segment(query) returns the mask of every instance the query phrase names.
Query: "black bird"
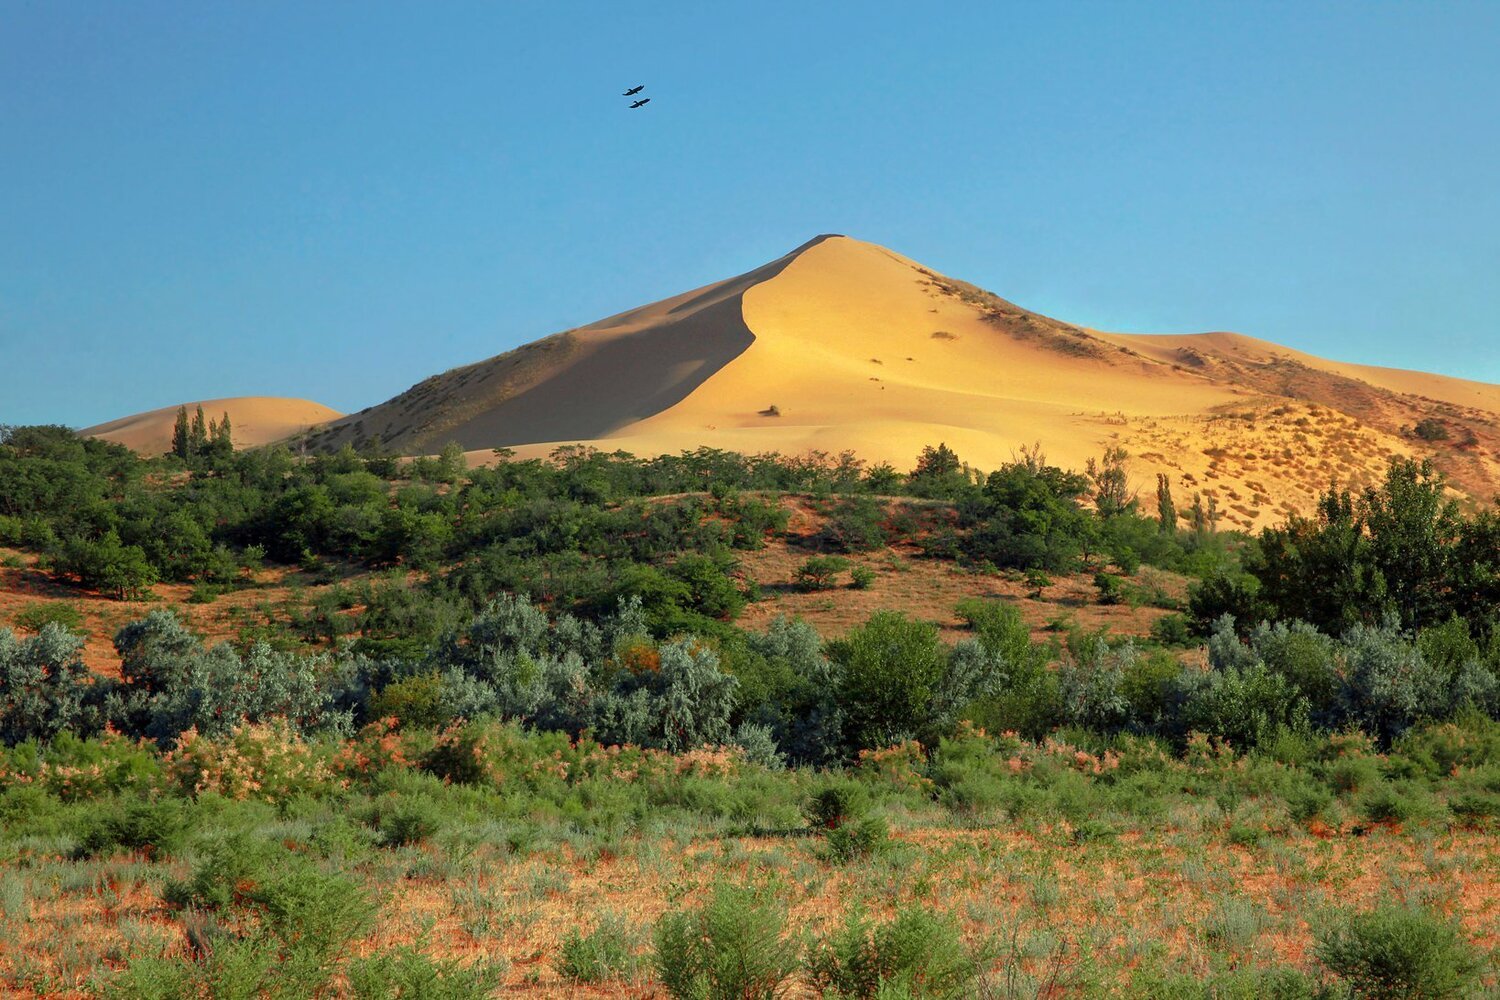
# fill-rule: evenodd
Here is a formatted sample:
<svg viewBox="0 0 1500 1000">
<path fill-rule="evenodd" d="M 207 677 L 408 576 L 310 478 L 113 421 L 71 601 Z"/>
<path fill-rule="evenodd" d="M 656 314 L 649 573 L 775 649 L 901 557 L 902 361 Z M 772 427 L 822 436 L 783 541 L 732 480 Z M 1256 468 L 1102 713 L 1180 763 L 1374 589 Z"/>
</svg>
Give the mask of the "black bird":
<svg viewBox="0 0 1500 1000">
<path fill-rule="evenodd" d="M 632 96 L 638 93 L 644 89 L 644 85 L 638 85 L 628 90 L 621 95 L 624 96 Z"/>
<path fill-rule="evenodd" d="M 633 109 L 641 107 L 650 102 L 651 98 L 642 98 L 644 99 L 639 99 L 632 103 L 629 107 Z"/>
</svg>

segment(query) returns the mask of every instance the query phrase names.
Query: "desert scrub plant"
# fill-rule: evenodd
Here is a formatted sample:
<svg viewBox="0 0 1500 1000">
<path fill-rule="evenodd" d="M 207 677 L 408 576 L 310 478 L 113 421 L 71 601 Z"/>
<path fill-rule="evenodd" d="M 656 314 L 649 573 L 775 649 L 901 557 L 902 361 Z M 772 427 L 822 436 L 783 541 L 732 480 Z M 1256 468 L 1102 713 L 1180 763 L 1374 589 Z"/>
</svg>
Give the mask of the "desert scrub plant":
<svg viewBox="0 0 1500 1000">
<path fill-rule="evenodd" d="M 480 1000 L 491 995 L 500 986 L 507 966 L 503 959 L 466 965 L 456 960 L 434 960 L 412 946 L 402 948 L 350 962 L 345 973 L 353 1000 L 419 1000 Z"/>
<path fill-rule="evenodd" d="M 584 934 L 578 928 L 571 929 L 561 942 L 557 968 L 560 975 L 575 982 L 595 984 L 617 979 L 634 979 L 639 965 L 635 954 L 637 937 L 618 914 L 606 913 L 591 932 Z"/>
<path fill-rule="evenodd" d="M 807 591 L 816 591 L 830 589 L 834 586 L 834 578 L 849 566 L 849 561 L 841 556 L 822 555 L 808 558 L 796 571 L 794 579 L 798 586 Z"/>
<path fill-rule="evenodd" d="M 74 634 L 84 634 L 83 623 L 83 616 L 75 605 L 63 602 L 34 602 L 26 605 L 14 614 L 13 623 L 22 631 L 38 635 L 48 623 L 55 624 L 67 632 Z"/>
<path fill-rule="evenodd" d="M 876 578 L 876 572 L 867 566 L 861 565 L 855 565 L 850 568 L 850 586 L 854 589 L 869 589 L 873 584 Z"/>
<path fill-rule="evenodd" d="M 424 841 L 437 832 L 441 825 L 437 805 L 430 799 L 418 794 L 391 792 L 372 803 L 368 816 L 368 822 L 376 830 L 379 843 L 385 847 L 409 846 Z"/>
<path fill-rule="evenodd" d="M 883 818 L 866 814 L 867 797 L 858 786 L 846 784 L 832 784 L 816 790 L 803 806 L 803 813 L 812 827 L 824 835 L 824 856 L 834 864 L 841 864 L 875 855 L 889 845 L 889 827 Z"/>
<path fill-rule="evenodd" d="M 666 914 L 656 923 L 653 961 L 658 978 L 674 1000 L 773 1000 L 784 995 L 799 963 L 796 941 L 784 937 L 785 915 L 778 905 L 747 888 L 720 883 L 702 909 Z"/>
<path fill-rule="evenodd" d="M 806 957 L 806 967 L 813 984 L 825 993 L 852 1000 L 872 1000 L 889 997 L 931 998 L 944 1000 L 972 995 L 980 963 L 968 954 L 953 923 L 917 908 L 900 909 L 892 920 L 875 926 L 861 912 L 855 912 L 837 929 L 811 946 Z"/>
<path fill-rule="evenodd" d="M 1408 907 L 1385 906 L 1350 917 L 1319 936 L 1316 953 L 1321 962 L 1348 984 L 1355 997 L 1379 1000 L 1410 998 L 1417 1000 L 1441 1000 L 1471 995 L 1481 970 L 1480 956 L 1456 924 L 1424 910 Z"/>
<path fill-rule="evenodd" d="M 890 845 L 889 826 L 883 818 L 869 814 L 855 821 L 842 824 L 827 831 L 824 838 L 826 856 L 834 864 L 843 864 L 874 856 L 884 851 Z"/>
<path fill-rule="evenodd" d="M 180 802 L 170 799 L 154 801 L 137 800 L 123 803 L 104 801 L 98 803 L 83 816 L 78 835 L 76 854 L 80 857 L 94 857 L 124 850 L 142 853 L 150 857 L 174 853 L 181 845 L 188 831 L 188 818 Z"/>
</svg>

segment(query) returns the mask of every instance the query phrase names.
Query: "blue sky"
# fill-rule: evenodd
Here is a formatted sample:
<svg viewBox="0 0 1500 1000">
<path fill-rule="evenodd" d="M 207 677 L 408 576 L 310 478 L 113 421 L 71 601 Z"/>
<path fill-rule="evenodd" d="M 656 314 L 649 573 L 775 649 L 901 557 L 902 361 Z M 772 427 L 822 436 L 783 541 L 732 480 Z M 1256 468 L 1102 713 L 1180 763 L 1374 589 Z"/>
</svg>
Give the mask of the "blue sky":
<svg viewBox="0 0 1500 1000">
<path fill-rule="evenodd" d="M 1500 381 L 1500 3 L 1422 3 L 752 3 L 85 3 L 0 3 L 0 422 L 86 424 L 187 399 L 250 394 L 302 396 L 350 411 L 382 400 L 434 372 L 754 267 L 825 231 L 872 240 L 1046 314 L 1105 329 L 1148 332 L 1235 330 L 1335 358 Z M 640 82 L 654 102 L 631 112 L 619 92 Z"/>
</svg>

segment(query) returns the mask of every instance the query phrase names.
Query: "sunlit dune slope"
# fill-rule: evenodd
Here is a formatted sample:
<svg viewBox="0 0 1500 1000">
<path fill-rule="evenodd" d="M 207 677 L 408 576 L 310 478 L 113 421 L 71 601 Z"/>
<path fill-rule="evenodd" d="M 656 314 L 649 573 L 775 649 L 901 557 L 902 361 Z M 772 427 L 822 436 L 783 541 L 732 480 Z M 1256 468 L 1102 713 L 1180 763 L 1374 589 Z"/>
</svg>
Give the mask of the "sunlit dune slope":
<svg viewBox="0 0 1500 1000">
<path fill-rule="evenodd" d="M 1331 479 L 1358 486 L 1379 476 L 1391 454 L 1431 456 L 1461 492 L 1484 498 L 1500 487 L 1500 387 L 1425 374 L 1330 362 L 1240 335 L 1142 336 L 1099 333 L 1036 314 L 873 244 L 826 235 L 755 271 L 427 379 L 395 399 L 321 428 L 308 439 L 314 447 L 379 444 L 406 454 L 430 452 L 453 440 L 484 461 L 500 446 L 530 457 L 579 443 L 646 456 L 707 446 L 750 452 L 853 451 L 864 460 L 909 469 L 923 446 L 944 441 L 973 466 L 990 470 L 1036 443 L 1053 463 L 1078 468 L 1114 444 L 1130 451 L 1133 483 L 1148 495 L 1165 473 L 1184 508 L 1199 493 L 1226 525 L 1252 528 L 1309 508 Z M 1432 436 L 1412 433 L 1423 420 Z"/>
<path fill-rule="evenodd" d="M 207 420 L 218 421 L 227 413 L 230 421 L 233 441 L 237 447 L 251 447 L 284 439 L 341 416 L 339 411 L 309 400 L 270 397 L 235 397 L 186 403 L 190 416 L 201 406 Z M 171 449 L 173 433 L 179 406 L 174 405 L 125 417 L 84 429 L 79 434 L 116 442 L 144 455 L 161 454 Z"/>
</svg>

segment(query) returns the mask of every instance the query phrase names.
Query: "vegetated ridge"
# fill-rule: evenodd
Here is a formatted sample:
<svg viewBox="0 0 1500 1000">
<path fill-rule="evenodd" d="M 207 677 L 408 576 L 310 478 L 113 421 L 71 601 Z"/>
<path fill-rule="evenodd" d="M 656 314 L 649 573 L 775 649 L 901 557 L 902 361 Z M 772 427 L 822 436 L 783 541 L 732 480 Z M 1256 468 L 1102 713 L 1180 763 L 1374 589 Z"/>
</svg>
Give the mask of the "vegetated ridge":
<svg viewBox="0 0 1500 1000">
<path fill-rule="evenodd" d="M 232 425 L 234 442 L 238 447 L 253 447 L 279 441 L 341 416 L 340 412 L 319 403 L 303 399 L 252 396 L 193 401 L 140 413 L 82 429 L 79 434 L 116 442 L 144 455 L 159 455 L 172 449 L 174 426 L 180 407 L 185 407 L 191 416 L 201 407 L 208 420 L 218 420 L 227 414 Z"/>
</svg>

